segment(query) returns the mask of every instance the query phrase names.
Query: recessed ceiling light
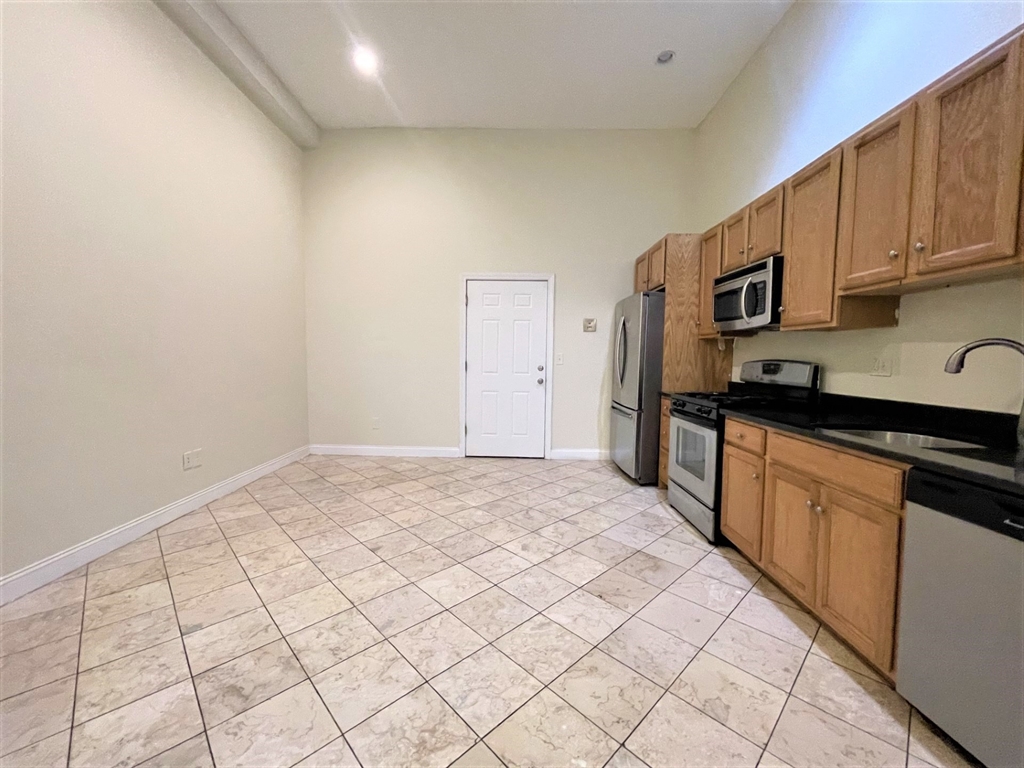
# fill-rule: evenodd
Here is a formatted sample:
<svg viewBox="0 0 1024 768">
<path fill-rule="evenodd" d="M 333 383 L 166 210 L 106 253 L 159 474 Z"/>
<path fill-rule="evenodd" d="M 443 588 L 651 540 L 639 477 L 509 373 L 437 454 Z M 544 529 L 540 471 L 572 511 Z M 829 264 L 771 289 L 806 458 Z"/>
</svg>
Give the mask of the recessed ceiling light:
<svg viewBox="0 0 1024 768">
<path fill-rule="evenodd" d="M 354 50 L 352 57 L 355 68 L 364 75 L 369 76 L 376 74 L 378 67 L 378 58 L 375 52 L 371 49 L 363 45 L 357 45 Z"/>
<path fill-rule="evenodd" d="M 665 50 L 658 54 L 656 58 L 656 64 L 666 64 L 672 61 L 675 55 L 674 51 L 670 50 Z"/>
</svg>

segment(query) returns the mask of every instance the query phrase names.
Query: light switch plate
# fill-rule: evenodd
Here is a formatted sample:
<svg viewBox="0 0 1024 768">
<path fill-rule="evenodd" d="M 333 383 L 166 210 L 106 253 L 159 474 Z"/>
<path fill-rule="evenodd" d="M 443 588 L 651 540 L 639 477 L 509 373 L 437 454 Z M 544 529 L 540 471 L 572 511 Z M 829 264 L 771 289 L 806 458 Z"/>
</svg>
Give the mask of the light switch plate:
<svg viewBox="0 0 1024 768">
<path fill-rule="evenodd" d="M 585 318 L 583 321 L 583 332 L 596 332 L 597 327 L 596 323 L 596 319 L 590 318 Z"/>
</svg>

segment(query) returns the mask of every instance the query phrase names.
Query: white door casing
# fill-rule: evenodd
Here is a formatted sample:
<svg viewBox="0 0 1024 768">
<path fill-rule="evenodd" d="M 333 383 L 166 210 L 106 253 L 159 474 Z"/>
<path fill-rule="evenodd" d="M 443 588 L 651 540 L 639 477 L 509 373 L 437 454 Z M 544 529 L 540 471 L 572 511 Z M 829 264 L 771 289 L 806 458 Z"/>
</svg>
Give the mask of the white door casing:
<svg viewBox="0 0 1024 768">
<path fill-rule="evenodd" d="M 544 280 L 471 280 L 466 280 L 466 348 L 465 412 L 466 418 L 465 450 L 467 456 L 540 457 L 545 456 L 548 366 L 548 282 Z"/>
</svg>

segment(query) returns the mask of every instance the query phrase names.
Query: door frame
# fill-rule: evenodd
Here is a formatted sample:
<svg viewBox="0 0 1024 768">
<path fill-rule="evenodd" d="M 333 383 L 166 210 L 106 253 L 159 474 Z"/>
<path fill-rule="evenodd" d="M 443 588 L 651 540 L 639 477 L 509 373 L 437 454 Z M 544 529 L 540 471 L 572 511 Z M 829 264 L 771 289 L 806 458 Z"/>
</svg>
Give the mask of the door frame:
<svg viewBox="0 0 1024 768">
<path fill-rule="evenodd" d="M 534 281 L 546 283 L 547 297 L 546 359 L 545 368 L 545 420 L 544 458 L 549 459 L 551 455 L 552 389 L 554 353 L 554 315 L 555 275 L 551 273 L 491 273 L 463 273 L 460 277 L 460 292 L 458 297 L 460 318 L 459 329 L 460 346 L 459 367 L 459 456 L 466 457 L 466 433 L 467 359 L 468 281 Z"/>
</svg>

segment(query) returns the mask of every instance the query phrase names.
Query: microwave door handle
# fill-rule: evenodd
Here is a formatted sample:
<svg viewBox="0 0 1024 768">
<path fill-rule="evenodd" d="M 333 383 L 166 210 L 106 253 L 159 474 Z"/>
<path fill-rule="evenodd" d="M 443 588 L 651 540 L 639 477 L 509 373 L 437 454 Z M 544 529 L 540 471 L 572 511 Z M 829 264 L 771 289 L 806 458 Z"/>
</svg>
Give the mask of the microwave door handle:
<svg viewBox="0 0 1024 768">
<path fill-rule="evenodd" d="M 744 321 L 748 324 L 751 319 L 747 314 L 745 307 L 745 302 L 747 291 L 752 282 L 753 278 L 749 277 L 745 282 L 741 290 L 740 297 L 740 312 Z"/>
</svg>

